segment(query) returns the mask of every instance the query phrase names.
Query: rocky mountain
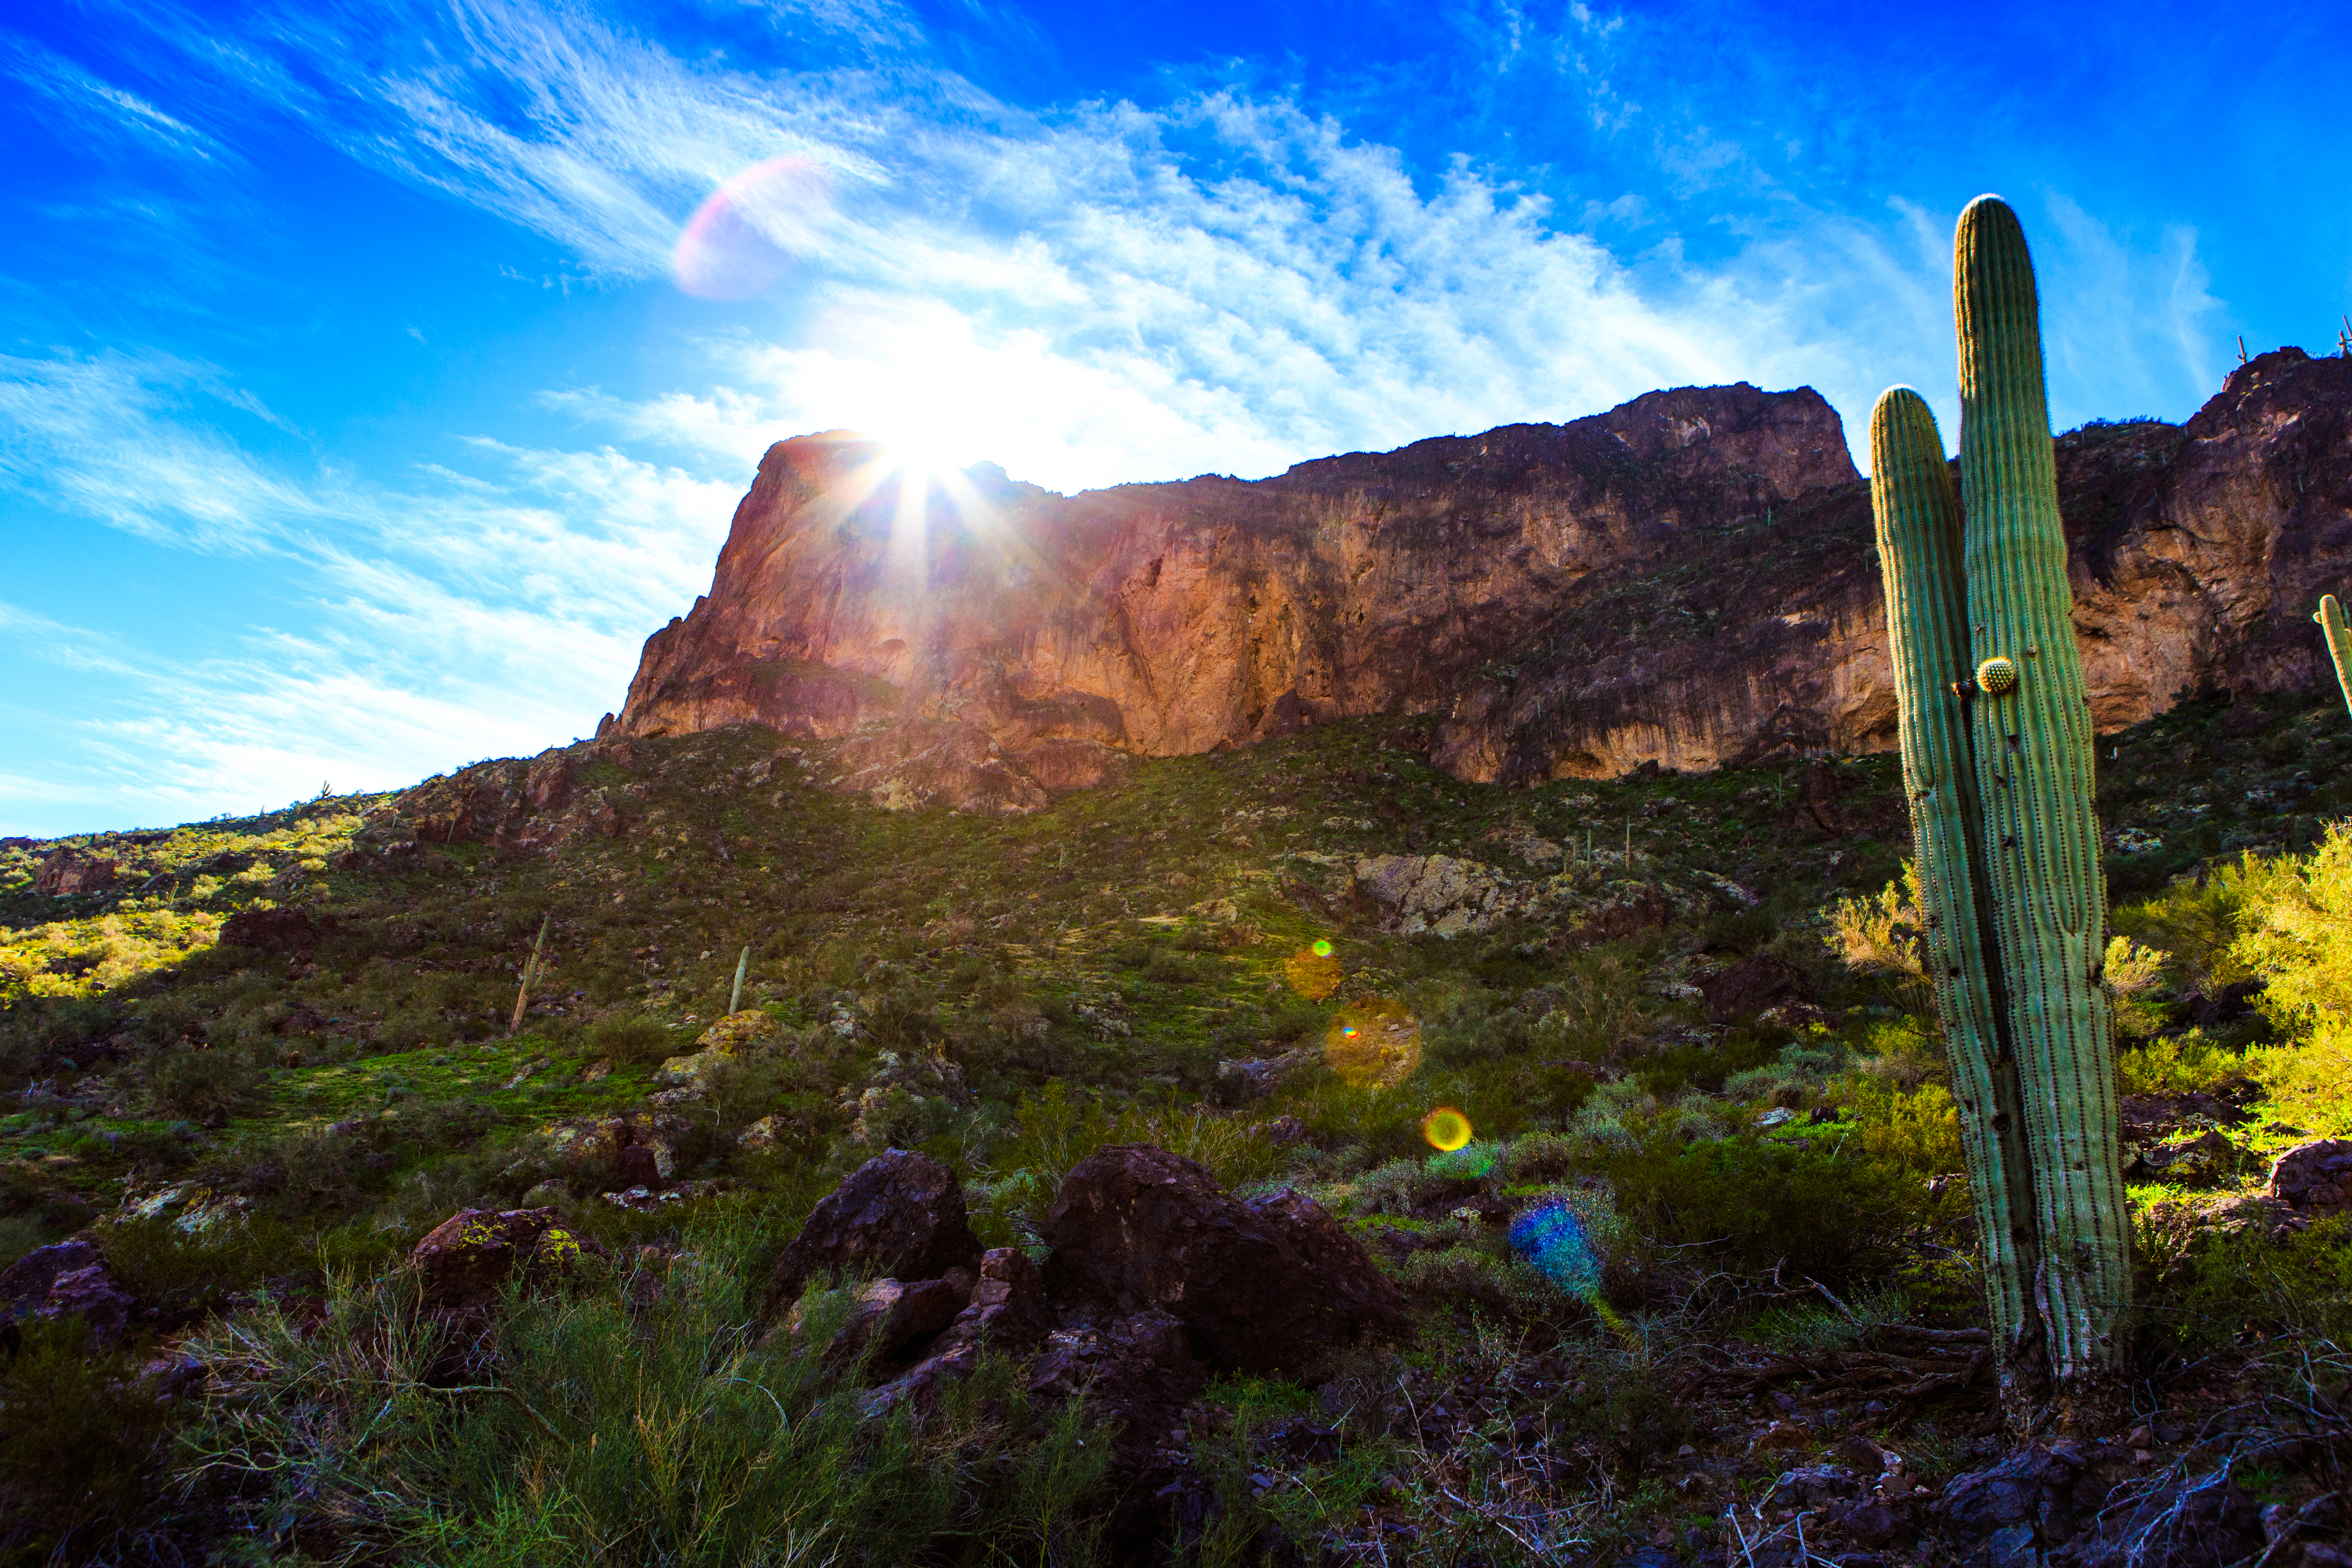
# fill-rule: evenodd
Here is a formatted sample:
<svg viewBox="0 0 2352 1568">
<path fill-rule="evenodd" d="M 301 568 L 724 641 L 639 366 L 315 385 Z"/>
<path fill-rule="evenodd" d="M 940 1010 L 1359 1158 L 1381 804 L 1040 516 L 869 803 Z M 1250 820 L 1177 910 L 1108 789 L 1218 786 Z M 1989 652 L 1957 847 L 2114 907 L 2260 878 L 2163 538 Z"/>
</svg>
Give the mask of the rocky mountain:
<svg viewBox="0 0 2352 1568">
<path fill-rule="evenodd" d="M 1262 482 L 1210 476 L 1060 497 L 983 466 L 929 484 L 896 470 L 882 447 L 840 432 L 777 443 L 737 512 L 709 594 L 649 639 L 624 708 L 599 732 L 656 737 L 748 721 L 845 742 L 835 784 L 889 804 L 1020 812 L 1115 773 L 1127 757 L 1213 752 L 1347 716 L 1439 713 L 1432 761 L 1458 778 L 1514 784 L 1620 774 L 1647 763 L 1687 770 L 1891 747 L 1895 726 L 1868 500 L 1835 412 L 1811 388 L 1769 394 L 1746 384 L 1660 392 L 1568 426 L 1526 425 L 1309 462 Z M 2352 362 L 2285 348 L 2241 366 L 2189 424 L 2093 424 L 2059 439 L 2059 468 L 2089 681 L 2103 731 L 2139 722 L 2200 688 L 2277 690 L 2317 679 L 2318 642 L 2303 621 L 2319 592 L 2343 584 L 2352 547 Z"/>
</svg>

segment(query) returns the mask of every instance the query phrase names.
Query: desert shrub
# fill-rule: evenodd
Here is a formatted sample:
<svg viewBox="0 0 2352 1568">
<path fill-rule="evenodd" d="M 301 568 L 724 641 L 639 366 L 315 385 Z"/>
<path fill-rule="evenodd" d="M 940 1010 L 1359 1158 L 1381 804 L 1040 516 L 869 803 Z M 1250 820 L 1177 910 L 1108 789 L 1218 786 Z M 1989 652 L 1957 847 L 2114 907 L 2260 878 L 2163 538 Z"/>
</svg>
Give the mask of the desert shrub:
<svg viewBox="0 0 2352 1568">
<path fill-rule="evenodd" d="M 2254 1047 L 2242 1058 L 2245 1073 L 2263 1088 L 2273 1115 L 2318 1136 L 2352 1136 L 2352 1026 L 2330 1019 L 2320 1022 L 2308 1043 Z"/>
<path fill-rule="evenodd" d="M 2238 939 L 2248 895 L 2251 860 L 2218 867 L 2201 883 L 2184 878 L 2152 897 L 2117 907 L 2109 922 L 2118 933 L 2170 956 L 2174 982 L 2183 990 L 2208 991 L 2249 978 L 2244 962 L 2231 952 Z"/>
<path fill-rule="evenodd" d="M 1355 1213 L 1408 1218 L 1415 1213 L 1424 1192 L 1433 1184 L 1424 1169 L 1423 1161 L 1398 1159 L 1364 1173 L 1349 1184 L 1348 1206 Z"/>
<path fill-rule="evenodd" d="M 69 1319 L 26 1321 L 16 1352 L 0 1363 L 0 1557 L 25 1563 L 122 1562 L 138 1555 L 128 1525 L 156 1486 L 155 1474 L 180 1414 L 141 1378 L 141 1357 L 129 1352 L 98 1352 L 89 1345 L 87 1321 Z"/>
<path fill-rule="evenodd" d="M 1417 1250 L 1407 1257 L 1397 1277 L 1408 1295 L 1417 1301 L 1448 1301 L 1503 1313 L 1533 1314 L 1559 1305 L 1563 1299 L 1559 1289 L 1530 1265 L 1515 1258 L 1499 1257 L 1467 1245 L 1432 1250 Z"/>
<path fill-rule="evenodd" d="M 1879 893 L 1842 899 L 1832 908 L 1825 942 L 1852 969 L 1879 978 L 1891 1003 L 1906 1014 L 1925 1015 L 1934 1011 L 1934 998 L 1921 958 L 1922 919 L 1917 909 L 1918 893 L 1916 867 L 1906 861 L 1900 879 L 1888 883 Z"/>
<path fill-rule="evenodd" d="M 2211 1089 L 2244 1072 L 2246 1064 L 2242 1053 L 2210 1041 L 2199 1028 L 2186 1033 L 2147 1039 L 2118 1053 L 2118 1074 L 2122 1092 L 2133 1094 L 2164 1094 Z"/>
<path fill-rule="evenodd" d="M 1090 1098 L 1072 1096 L 1058 1079 L 1040 1093 L 1024 1095 L 1016 1106 L 1008 1135 L 990 1152 L 990 1167 L 997 1172 L 1028 1171 L 1057 1191 L 1062 1177 L 1081 1160 L 1107 1147 L 1126 1143 L 1147 1143 L 1199 1162 L 1225 1187 L 1235 1188 L 1272 1176 L 1284 1167 L 1283 1154 L 1257 1125 L 1212 1115 L 1202 1110 L 1124 1105 L 1113 1110 Z"/>
<path fill-rule="evenodd" d="M 2238 934 L 2229 950 L 2231 957 L 2266 983 L 2262 1005 L 2283 1026 L 2306 1028 L 2322 1016 L 2341 1021 L 2352 1014 L 2352 824 L 2330 824 L 2325 841 L 2308 856 L 2282 856 L 2264 860 L 2248 855 L 2239 871 L 2244 897 L 2238 913 Z"/>
<path fill-rule="evenodd" d="M 184 1118 L 205 1125 L 219 1126 L 250 1104 L 266 1078 L 266 1071 L 247 1050 L 231 1046 L 209 1046 L 184 1043 L 155 1049 L 145 1062 L 145 1097 L 152 1111 L 164 1117 Z"/>
<path fill-rule="evenodd" d="M 2234 1235 L 2212 1234 L 2197 1238 L 2165 1260 L 2137 1310 L 2145 1333 L 2161 1350 L 2184 1356 L 2277 1342 L 2293 1353 L 2341 1360 L 2352 1347 L 2352 1221 L 2338 1216 L 2276 1243 L 2254 1228 Z M 2143 1235 L 2142 1256 L 2165 1258 L 2164 1240 Z"/>
<path fill-rule="evenodd" d="M 1696 1249 L 1698 1256 L 1746 1273 L 1769 1274 L 1780 1264 L 1796 1277 L 1811 1276 L 1827 1282 L 1879 1278 L 1905 1255 L 1908 1239 L 1922 1229 L 1950 1225 L 1963 1216 L 1963 1198 L 1952 1190 L 1931 1195 L 1920 1175 L 1874 1159 L 1739 1139 L 1685 1146 L 1654 1118 L 1628 1129 L 1625 1143 L 1608 1152 L 1602 1163 L 1628 1223 L 1653 1245 Z"/>
<path fill-rule="evenodd" d="M 1596 1063 L 1608 1062 L 1625 1040 L 1640 1033 L 1648 1018 L 1639 966 L 1623 955 L 1603 948 L 1577 955 L 1559 982 L 1559 1000 L 1532 1027 L 1530 1045 L 1538 1055 Z"/>
<path fill-rule="evenodd" d="M 1864 1157 L 1925 1176 L 1955 1173 L 1965 1169 L 1955 1106 L 1948 1089 L 1938 1082 L 1925 1082 L 1908 1089 L 1893 1077 L 1856 1073 L 1843 1079 L 1836 1089 L 1848 1117 L 1859 1124 L 1853 1143 Z"/>
<path fill-rule="evenodd" d="M 899 1563 L 967 1559 L 982 1547 L 1043 1562 L 1082 1563 L 1091 1558 L 1092 1503 L 1110 1456 L 1078 1406 L 1036 1407 L 1009 1367 L 989 1363 L 949 1394 L 919 1439 L 904 1415 L 866 1424 L 808 1348 L 825 1337 L 778 1335 L 754 1349 L 742 1329 L 740 1248 L 718 1237 L 681 1258 L 607 1272 L 583 1270 L 574 1285 L 511 1302 L 467 1387 L 453 1396 L 425 1383 L 440 1348 L 430 1326 L 405 1310 L 398 1279 L 333 1280 L 324 1320 L 307 1331 L 270 1307 L 202 1341 L 242 1396 L 209 1405 L 182 1475 L 223 1510 L 388 1559 L 462 1564 Z"/>
<path fill-rule="evenodd" d="M 316 1261 L 289 1226 L 268 1218 L 253 1219 L 224 1215 L 194 1229 L 183 1229 L 167 1218 L 110 1220 L 97 1226 L 92 1234 L 111 1271 L 135 1299 L 175 1317 L 215 1308 L 235 1294 L 280 1272 L 300 1270 Z"/>
<path fill-rule="evenodd" d="M 1540 1131 L 1524 1135 L 1512 1142 L 1504 1157 L 1503 1167 L 1508 1180 L 1515 1183 L 1538 1182 L 1559 1178 L 1575 1169 L 1579 1163 L 1575 1144 L 1558 1134 Z"/>
</svg>

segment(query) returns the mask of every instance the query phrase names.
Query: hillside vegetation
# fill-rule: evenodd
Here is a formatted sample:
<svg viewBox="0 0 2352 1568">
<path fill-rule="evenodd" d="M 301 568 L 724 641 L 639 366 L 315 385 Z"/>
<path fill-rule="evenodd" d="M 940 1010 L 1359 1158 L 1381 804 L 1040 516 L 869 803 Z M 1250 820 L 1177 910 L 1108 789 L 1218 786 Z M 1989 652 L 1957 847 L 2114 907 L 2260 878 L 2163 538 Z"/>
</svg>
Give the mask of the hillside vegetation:
<svg viewBox="0 0 2352 1568">
<path fill-rule="evenodd" d="M 1368 720 L 1212 756 L 1139 762 L 1125 781 L 1015 818 L 896 811 L 829 790 L 828 750 L 752 727 L 574 752 L 567 789 L 598 806 L 550 847 L 500 849 L 457 826 L 468 791 L 520 788 L 526 763 L 494 762 L 394 796 L 323 799 L 257 817 L 0 848 L 0 1263 L 83 1236 L 137 1306 L 111 1349 L 72 1317 L 24 1319 L 0 1376 L 0 1546 L 22 1562 L 956 1563 L 1128 1561 L 1096 1416 L 986 1367 L 931 1421 L 861 1416 L 844 1387 L 880 1374 L 757 1323 L 771 1264 L 821 1195 L 884 1148 L 921 1150 L 956 1172 L 985 1246 L 1029 1246 L 1065 1172 L 1098 1148 L 1145 1142 L 1195 1158 L 1237 1193 L 1295 1186 L 1339 1215 L 1415 1304 L 1411 1342 L 1358 1352 L 1318 1384 L 1220 1378 L 1179 1434 L 1190 1471 L 1152 1550 L 1196 1563 L 1762 1561 L 1811 1506 L 1799 1474 L 1899 1454 L 1885 1561 L 1924 1561 L 1935 1526 L 1900 1503 L 2003 1451 L 1981 1357 L 1943 1354 L 1983 1322 L 1958 1143 L 1902 879 L 1909 837 L 1890 756 L 1506 790 L 1462 784 L 1428 766 L 1425 725 Z M 2249 1429 L 2340 1440 L 2273 1446 L 2235 1473 L 2255 1500 L 2294 1503 L 2341 1482 L 2352 1248 L 2344 1225 L 2230 1222 L 2281 1148 L 2352 1131 L 2352 724 L 2327 700 L 2194 700 L 2102 746 L 2123 1069 L 2143 1279 L 2135 1448 L 2153 1468 L 2207 1466 Z M 555 1207 L 593 1254 L 461 1327 L 418 1310 L 407 1252 L 458 1208 Z M 618 1193 L 583 1152 L 600 1117 L 642 1117 L 662 1179 Z M 1576 1268 L 1511 1239 L 1513 1221 L 1540 1205 L 1575 1215 L 1589 1254 Z M 679 1084 L 661 1070 L 726 1016 L 741 962 L 740 1047 Z M 59 851 L 117 861 L 111 887 L 59 897 L 34 885 Z M 1432 1148 L 1439 1108 L 1467 1120 L 1466 1148 Z M 510 1034 L 520 974 L 544 932 L 530 1002 Z"/>
</svg>

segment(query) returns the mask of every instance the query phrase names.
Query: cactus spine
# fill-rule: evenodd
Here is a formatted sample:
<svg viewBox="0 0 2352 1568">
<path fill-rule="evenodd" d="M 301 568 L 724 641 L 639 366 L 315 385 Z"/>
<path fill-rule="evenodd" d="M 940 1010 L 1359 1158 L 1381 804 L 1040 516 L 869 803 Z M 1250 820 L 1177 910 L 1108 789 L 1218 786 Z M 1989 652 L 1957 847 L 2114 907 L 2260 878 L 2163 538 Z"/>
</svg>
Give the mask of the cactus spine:
<svg viewBox="0 0 2352 1568">
<path fill-rule="evenodd" d="M 2093 795 L 2093 737 L 2071 613 L 2031 259 L 2016 216 L 1999 198 L 1981 197 L 1963 213 L 1955 238 L 1955 294 L 1962 400 L 1959 584 L 1953 584 L 1949 488 L 1932 420 L 1914 393 L 1896 388 L 1874 415 L 1874 459 L 1884 426 L 1888 468 L 1873 480 L 1897 664 L 1906 772 L 1924 887 L 1938 887 L 1930 938 L 1985 1244 L 1990 1310 L 2002 1338 L 2004 1394 L 2014 1420 L 2094 1417 L 2116 1395 L 2129 1295 L 2128 1217 L 2120 1173 L 2114 1059 L 2101 973 L 2106 906 Z"/>
<path fill-rule="evenodd" d="M 2323 629 L 2336 676 L 2348 710 L 2352 710 L 2352 631 L 2348 631 L 2341 605 L 2333 595 L 2323 595 L 2314 619 Z"/>
</svg>

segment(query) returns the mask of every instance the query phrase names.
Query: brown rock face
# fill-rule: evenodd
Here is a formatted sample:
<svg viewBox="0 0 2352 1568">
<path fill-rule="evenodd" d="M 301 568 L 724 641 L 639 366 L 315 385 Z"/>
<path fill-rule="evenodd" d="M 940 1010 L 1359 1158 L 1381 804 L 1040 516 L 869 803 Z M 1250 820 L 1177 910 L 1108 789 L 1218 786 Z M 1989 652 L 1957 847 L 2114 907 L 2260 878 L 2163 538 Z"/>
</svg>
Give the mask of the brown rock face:
<svg viewBox="0 0 2352 1568">
<path fill-rule="evenodd" d="M 1442 713 L 1434 761 L 1463 778 L 1507 783 L 1618 773 L 1647 761 L 1685 769 L 1892 746 L 1895 726 L 1868 506 L 1834 412 L 1810 388 L 1771 395 L 1745 385 L 1660 392 L 1570 426 L 1522 426 L 1311 462 L 1255 484 L 1213 477 L 1057 497 L 981 465 L 908 506 L 880 447 L 843 433 L 778 443 L 738 510 L 709 596 L 649 639 L 623 710 L 599 735 L 679 733 L 744 721 L 853 742 L 834 784 L 892 805 L 1016 812 L 1108 777 L 1125 754 L 1172 755 L 1249 742 L 1330 719 L 1383 713 Z M 2058 460 L 2088 673 L 2102 728 L 2132 724 L 2205 684 L 2267 689 L 2310 683 L 2318 672 L 2307 608 L 2352 561 L 2352 363 L 2284 349 L 2242 366 L 2190 424 L 2093 426 L 2061 439 Z"/>
<path fill-rule="evenodd" d="M 111 858 L 89 855 L 68 848 L 60 848 L 46 858 L 37 872 L 36 890 L 58 896 L 100 891 L 112 886 L 117 879 L 118 862 Z"/>
</svg>

